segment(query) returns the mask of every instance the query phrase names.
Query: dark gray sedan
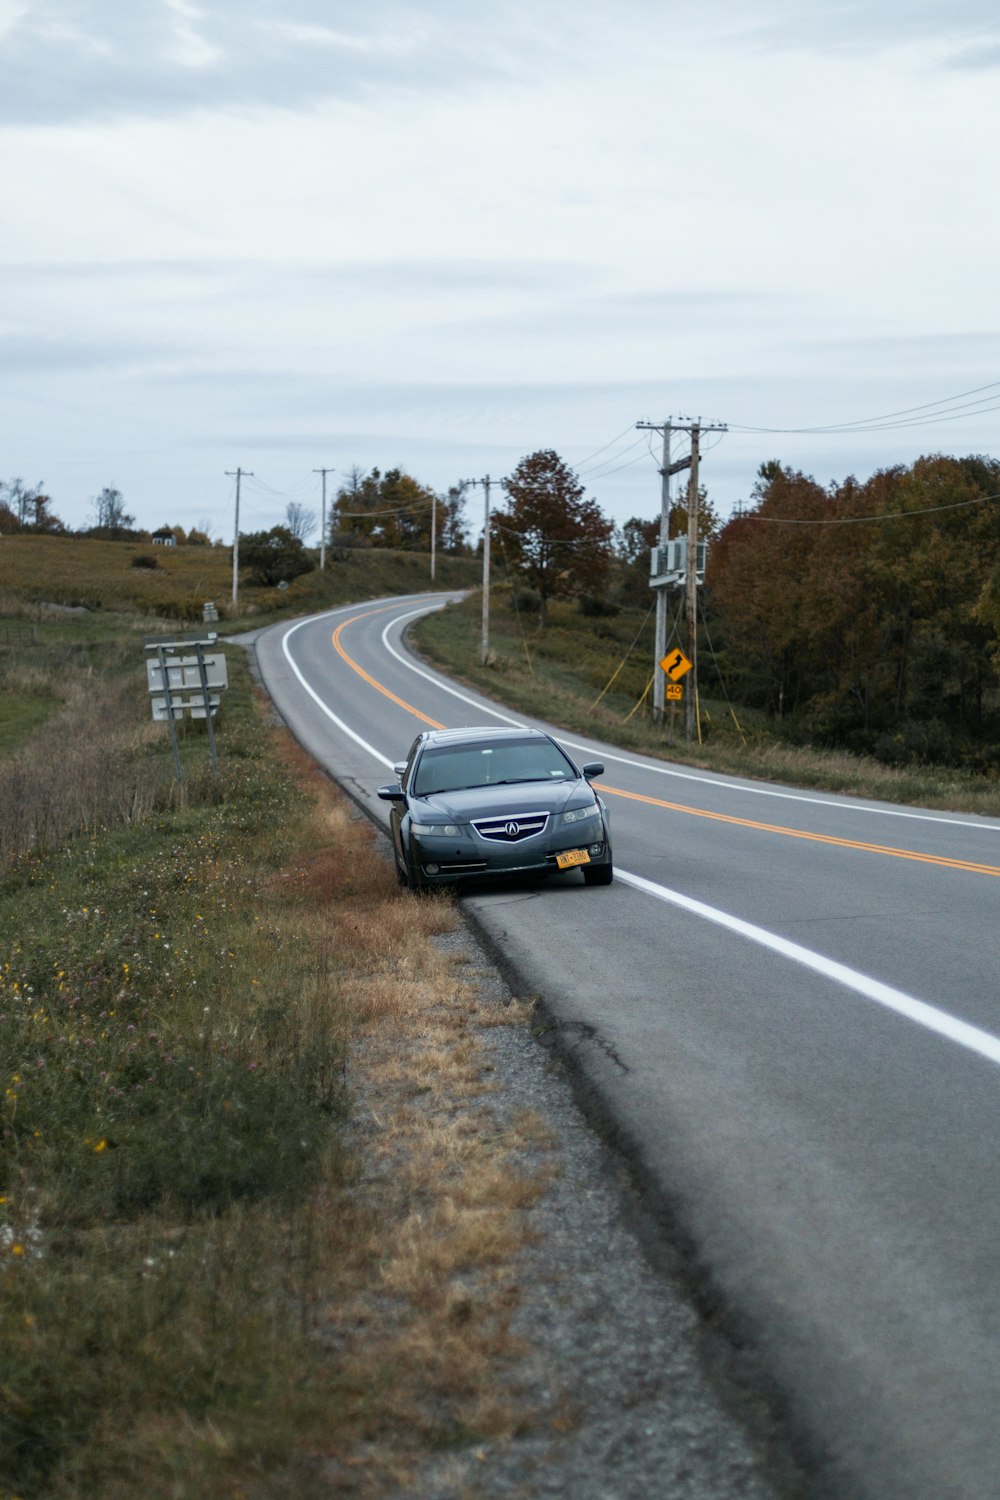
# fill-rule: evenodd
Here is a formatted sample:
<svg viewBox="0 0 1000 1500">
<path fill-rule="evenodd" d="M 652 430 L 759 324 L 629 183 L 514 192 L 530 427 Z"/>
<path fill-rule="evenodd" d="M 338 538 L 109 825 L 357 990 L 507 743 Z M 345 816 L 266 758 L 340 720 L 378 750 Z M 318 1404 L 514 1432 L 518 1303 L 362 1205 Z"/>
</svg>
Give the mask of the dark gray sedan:
<svg viewBox="0 0 1000 1500">
<path fill-rule="evenodd" d="M 603 773 L 603 763 L 595 762 L 578 767 L 550 735 L 531 729 L 470 728 L 424 732 L 413 742 L 406 761 L 394 766 L 400 782 L 378 788 L 378 796 L 392 804 L 390 818 L 398 877 L 411 889 L 523 873 L 542 875 L 579 868 L 587 885 L 606 885 L 614 879 L 608 810 L 588 780 Z"/>
</svg>

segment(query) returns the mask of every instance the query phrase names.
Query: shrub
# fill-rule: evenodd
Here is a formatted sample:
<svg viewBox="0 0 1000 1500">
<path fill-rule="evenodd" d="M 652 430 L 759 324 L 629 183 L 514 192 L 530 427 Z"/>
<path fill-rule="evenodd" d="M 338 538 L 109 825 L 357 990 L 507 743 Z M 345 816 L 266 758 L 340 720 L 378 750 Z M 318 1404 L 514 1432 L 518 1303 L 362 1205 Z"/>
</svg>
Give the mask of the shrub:
<svg viewBox="0 0 1000 1500">
<path fill-rule="evenodd" d="M 512 588 L 509 600 L 509 607 L 513 613 L 537 614 L 541 603 L 540 595 L 534 590 L 526 588 Z"/>
<path fill-rule="evenodd" d="M 265 586 L 274 586 L 291 580 L 313 569 L 315 564 L 307 553 L 300 539 L 294 536 L 288 528 L 278 525 L 265 532 L 252 533 L 240 538 L 240 563 L 248 568 L 254 581 Z"/>
<path fill-rule="evenodd" d="M 593 595 L 582 595 L 578 600 L 578 609 L 580 614 L 587 618 L 612 618 L 620 613 L 619 606 L 608 599 Z"/>
</svg>

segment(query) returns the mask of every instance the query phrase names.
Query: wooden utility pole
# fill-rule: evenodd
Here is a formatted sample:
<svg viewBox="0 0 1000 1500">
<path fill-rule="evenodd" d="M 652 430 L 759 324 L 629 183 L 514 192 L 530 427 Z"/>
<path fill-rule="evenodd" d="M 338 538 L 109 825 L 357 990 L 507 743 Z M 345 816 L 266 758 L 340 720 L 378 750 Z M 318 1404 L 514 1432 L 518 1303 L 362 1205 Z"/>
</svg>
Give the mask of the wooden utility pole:
<svg viewBox="0 0 1000 1500">
<path fill-rule="evenodd" d="M 320 569 L 325 570 L 326 532 L 326 475 L 337 471 L 331 468 L 319 468 L 312 471 L 322 475 L 322 500 L 321 523 L 320 560 Z"/>
<path fill-rule="evenodd" d="M 686 652 L 693 666 L 685 686 L 685 736 L 689 741 L 696 736 L 697 672 L 697 628 L 698 476 L 700 456 L 700 438 L 703 431 L 727 431 L 723 423 L 704 428 L 700 422 L 674 422 L 672 418 L 662 425 L 638 421 L 637 428 L 662 432 L 664 440 L 661 495 L 660 546 L 667 541 L 670 509 L 669 482 L 671 476 L 686 468 L 690 469 L 687 499 L 687 539 L 685 573 L 686 632 Z M 661 585 L 657 590 L 656 638 L 654 649 L 654 717 L 659 723 L 663 716 L 665 684 L 660 664 L 666 652 L 666 587 Z M 691 455 L 675 462 L 670 461 L 670 438 L 673 432 L 685 432 L 690 435 Z"/>
<path fill-rule="evenodd" d="M 483 544 L 482 621 L 482 635 L 481 658 L 483 664 L 487 665 L 489 653 L 490 570 L 490 486 L 501 481 L 493 481 L 488 474 L 480 479 L 474 479 L 462 482 L 474 487 L 480 486 L 484 489 L 485 499 L 484 537 Z"/>
<path fill-rule="evenodd" d="M 685 736 L 688 741 L 695 739 L 696 717 L 696 700 L 698 689 L 697 639 L 697 604 L 698 480 L 700 449 L 700 424 L 693 424 L 691 428 L 691 463 L 688 490 L 687 512 L 686 607 L 686 631 L 687 653 L 692 663 L 691 686 L 685 697 Z"/>
<path fill-rule="evenodd" d="M 239 535 L 239 518 L 241 479 L 246 474 L 253 478 L 253 471 L 243 471 L 239 466 L 236 471 L 224 471 L 228 477 L 235 477 L 236 481 L 235 496 L 235 510 L 233 552 L 232 585 L 232 601 L 234 608 L 237 604 L 238 598 Z"/>
<path fill-rule="evenodd" d="M 655 602 L 656 609 L 654 655 L 653 710 L 655 723 L 662 723 L 665 705 L 665 675 L 658 665 L 666 653 L 667 595 L 665 588 L 657 588 Z M 671 427 L 669 419 L 663 426 L 663 457 L 661 471 L 661 506 L 659 530 L 659 546 L 665 545 L 669 538 L 670 492 L 670 461 Z"/>
<path fill-rule="evenodd" d="M 661 505 L 659 531 L 659 545 L 664 546 L 669 539 L 669 524 L 671 505 L 670 478 L 690 465 L 690 457 L 671 463 L 671 438 L 673 430 L 672 419 L 669 419 L 661 425 L 643 422 L 636 423 L 637 428 L 661 432 L 663 437 L 663 460 L 661 470 Z M 659 665 L 667 650 L 667 623 L 668 605 L 666 587 L 657 587 L 654 647 L 653 700 L 654 722 L 662 723 L 665 705 L 665 677 Z"/>
</svg>

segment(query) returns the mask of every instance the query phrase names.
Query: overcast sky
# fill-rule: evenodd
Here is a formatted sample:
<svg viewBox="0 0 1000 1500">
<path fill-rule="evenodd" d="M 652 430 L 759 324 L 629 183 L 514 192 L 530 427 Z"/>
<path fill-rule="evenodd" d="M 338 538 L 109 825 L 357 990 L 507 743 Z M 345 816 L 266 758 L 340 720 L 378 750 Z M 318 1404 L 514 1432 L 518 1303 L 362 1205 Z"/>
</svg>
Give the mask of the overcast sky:
<svg viewBox="0 0 1000 1500">
<path fill-rule="evenodd" d="M 466 477 L 502 476 L 535 449 L 556 448 L 614 520 L 658 512 L 660 441 L 634 424 L 697 417 L 730 429 L 704 438 L 702 480 L 723 515 L 749 496 L 759 464 L 773 456 L 828 482 L 936 452 L 1000 454 L 1000 192 L 1000 9 L 988 0 L 547 0 L 0 0 L 3 405 L 0 477 L 42 481 L 67 525 L 88 525 L 98 491 L 115 484 L 140 525 L 199 524 L 232 538 L 234 469 L 253 470 L 242 489 L 242 530 L 278 523 L 290 498 L 319 511 L 321 468 L 402 467 L 438 490 Z"/>
</svg>

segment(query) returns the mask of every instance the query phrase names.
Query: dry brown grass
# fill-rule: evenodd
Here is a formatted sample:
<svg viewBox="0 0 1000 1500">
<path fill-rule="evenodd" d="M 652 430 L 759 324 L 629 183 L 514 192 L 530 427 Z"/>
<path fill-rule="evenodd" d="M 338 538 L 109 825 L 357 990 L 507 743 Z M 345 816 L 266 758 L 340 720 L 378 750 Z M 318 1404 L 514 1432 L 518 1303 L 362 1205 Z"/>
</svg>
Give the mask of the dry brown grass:
<svg viewBox="0 0 1000 1500">
<path fill-rule="evenodd" d="M 125 678 L 81 679 L 64 684 L 62 708 L 25 747 L 5 758 L 0 768 L 0 864 L 48 848 L 82 831 L 106 825 L 137 822 L 149 815 L 157 800 L 157 774 L 138 752 L 162 738 L 162 728 L 149 720 L 145 704 Z"/>
<path fill-rule="evenodd" d="M 552 1178 L 549 1169 L 524 1173 L 517 1154 L 549 1145 L 543 1122 L 529 1110 L 502 1122 L 492 1104 L 498 1087 L 484 1050 L 482 1030 L 530 1022 L 532 1005 L 490 1006 L 479 1002 L 463 955 L 443 950 L 436 940 L 457 928 L 457 913 L 449 898 L 424 899 L 399 891 L 393 870 L 370 826 L 296 747 L 286 743 L 283 752 L 310 786 L 316 801 L 315 849 L 307 852 L 289 877 L 315 912 L 317 944 L 334 965 L 351 1032 L 349 1084 L 355 1104 L 356 1178 L 347 1204 L 332 1201 L 323 1225 L 326 1299 L 318 1330 L 336 1353 L 342 1379 L 355 1394 L 349 1421 L 326 1456 L 331 1481 L 353 1495 L 376 1496 L 415 1482 L 424 1456 L 450 1446 L 508 1438 L 529 1424 L 532 1414 L 503 1392 L 512 1363 L 525 1351 L 509 1327 L 518 1303 L 518 1253 L 530 1233 L 530 1211 Z"/>
</svg>

